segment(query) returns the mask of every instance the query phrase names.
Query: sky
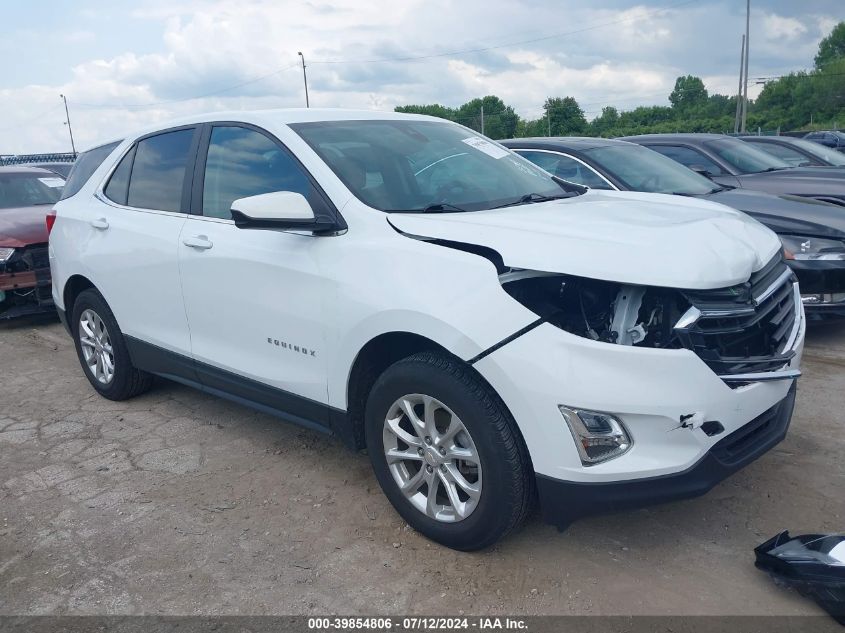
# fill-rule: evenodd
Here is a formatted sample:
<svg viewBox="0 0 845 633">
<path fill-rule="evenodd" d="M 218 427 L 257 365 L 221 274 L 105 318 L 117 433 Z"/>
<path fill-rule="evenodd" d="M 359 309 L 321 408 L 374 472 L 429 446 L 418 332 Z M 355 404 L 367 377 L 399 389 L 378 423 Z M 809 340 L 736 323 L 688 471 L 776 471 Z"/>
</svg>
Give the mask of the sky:
<svg viewBox="0 0 845 633">
<path fill-rule="evenodd" d="M 744 0 L 367 0 L 313 0 L 305 3 L 282 0 L 43 0 L 39 2 L 0 1 L 0 154 L 70 151 L 70 143 L 61 93 L 66 95 L 77 149 L 84 149 L 148 125 L 199 112 L 305 106 L 300 50 L 305 57 L 311 106 L 392 110 L 396 105 L 434 103 L 455 107 L 475 97 L 496 94 L 525 118 L 539 118 L 547 96 L 575 96 L 590 120 L 609 104 L 623 110 L 642 105 L 664 105 L 678 75 L 700 75 L 711 93 L 736 94 L 741 36 L 746 25 Z M 810 68 L 820 40 L 845 16 L 844 0 L 751 0 L 750 96 L 761 90 L 755 80 Z"/>
</svg>

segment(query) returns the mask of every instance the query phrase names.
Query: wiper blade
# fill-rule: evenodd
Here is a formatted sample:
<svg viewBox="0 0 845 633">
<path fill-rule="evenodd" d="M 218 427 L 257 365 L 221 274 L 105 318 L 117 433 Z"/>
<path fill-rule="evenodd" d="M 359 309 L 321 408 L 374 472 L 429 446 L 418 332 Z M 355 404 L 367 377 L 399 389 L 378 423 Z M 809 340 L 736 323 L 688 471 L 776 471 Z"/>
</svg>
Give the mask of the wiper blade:
<svg viewBox="0 0 845 633">
<path fill-rule="evenodd" d="M 444 202 L 440 203 L 432 204 L 417 212 L 426 213 L 437 213 L 460 212 L 466 212 L 466 210 L 457 206 Z"/>
<path fill-rule="evenodd" d="M 524 204 L 541 202 L 572 197 L 574 194 L 570 193 L 559 195 L 549 196 L 536 193 L 529 193 L 514 201 L 493 207 L 495 209 L 502 208 Z"/>
<path fill-rule="evenodd" d="M 552 174 L 552 180 L 563 189 L 573 195 L 580 195 L 584 193 L 588 190 L 588 187 L 572 182 L 563 179 Z"/>
<path fill-rule="evenodd" d="M 449 203 L 442 203 L 430 204 L 424 208 L 412 209 L 414 208 L 392 209 L 385 209 L 385 213 L 406 213 L 410 214 L 425 213 L 439 213 L 462 212 L 466 212 L 467 210 Z"/>
</svg>

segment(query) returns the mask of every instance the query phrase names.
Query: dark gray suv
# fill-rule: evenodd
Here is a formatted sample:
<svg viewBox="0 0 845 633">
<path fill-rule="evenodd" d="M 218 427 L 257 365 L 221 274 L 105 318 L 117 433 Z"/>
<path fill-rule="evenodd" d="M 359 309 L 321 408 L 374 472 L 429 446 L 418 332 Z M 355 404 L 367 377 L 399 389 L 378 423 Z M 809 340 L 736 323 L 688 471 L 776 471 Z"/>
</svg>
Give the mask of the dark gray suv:
<svg viewBox="0 0 845 633">
<path fill-rule="evenodd" d="M 792 167 L 786 162 L 734 137 L 718 134 L 655 134 L 624 137 L 620 139 L 648 147 L 725 186 L 756 190 L 778 195 L 786 194 L 812 198 L 845 206 L 845 177 L 841 170 L 832 170 L 822 167 Z"/>
</svg>

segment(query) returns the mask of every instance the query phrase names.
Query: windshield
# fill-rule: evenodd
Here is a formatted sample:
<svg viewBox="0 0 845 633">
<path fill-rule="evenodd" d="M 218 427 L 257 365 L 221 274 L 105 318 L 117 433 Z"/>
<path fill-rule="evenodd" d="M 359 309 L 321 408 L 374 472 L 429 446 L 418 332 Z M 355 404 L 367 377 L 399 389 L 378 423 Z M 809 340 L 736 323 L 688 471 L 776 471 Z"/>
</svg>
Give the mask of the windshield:
<svg viewBox="0 0 845 633">
<path fill-rule="evenodd" d="M 52 204 L 58 201 L 65 181 L 59 176 L 48 172 L 41 173 L 6 173 L 0 174 L 0 209 Z"/>
<path fill-rule="evenodd" d="M 726 138 L 713 141 L 709 141 L 705 143 L 707 147 L 725 161 L 731 165 L 741 174 L 757 173 L 782 169 L 791 167 L 788 163 L 746 143 L 737 139 Z"/>
<path fill-rule="evenodd" d="M 290 125 L 335 173 L 358 199 L 369 206 L 387 212 L 454 212 L 483 210 L 522 202 L 533 202 L 555 197 L 571 196 L 544 171 L 499 145 L 461 126 L 444 122 L 413 120 L 367 120 L 302 123 Z"/>
<path fill-rule="evenodd" d="M 584 150 L 583 154 L 587 156 L 598 166 L 625 185 L 627 189 L 640 192 L 669 193 L 692 195 L 700 195 L 709 193 L 719 188 L 713 182 L 685 167 L 673 160 L 645 147 L 633 144 L 629 145 L 612 145 Z"/>
<path fill-rule="evenodd" d="M 835 150 L 826 147 L 818 143 L 801 139 L 794 139 L 789 142 L 806 152 L 823 160 L 824 161 L 836 166 L 845 166 L 845 154 Z"/>
</svg>

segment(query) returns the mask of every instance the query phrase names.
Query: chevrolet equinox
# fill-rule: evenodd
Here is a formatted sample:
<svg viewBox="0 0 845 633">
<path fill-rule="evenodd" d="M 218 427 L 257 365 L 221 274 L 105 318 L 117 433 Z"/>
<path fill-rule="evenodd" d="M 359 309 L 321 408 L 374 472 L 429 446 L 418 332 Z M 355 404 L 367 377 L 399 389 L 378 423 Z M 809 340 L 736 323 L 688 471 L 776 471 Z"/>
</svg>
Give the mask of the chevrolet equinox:
<svg viewBox="0 0 845 633">
<path fill-rule="evenodd" d="M 203 115 L 97 147 L 80 156 L 61 201 L 47 219 L 54 300 L 75 344 L 83 371 L 97 393 L 118 401 L 147 391 L 155 374 L 337 436 L 354 449 L 366 448 L 379 483 L 399 514 L 421 534 L 451 547 L 467 551 L 488 546 L 520 524 L 537 500 L 544 518 L 562 528 L 579 517 L 701 494 L 784 439 L 791 418 L 805 327 L 799 289 L 774 233 L 746 215 L 713 203 L 664 195 L 590 190 L 549 175 L 518 155 L 458 124 L 422 116 L 377 112 L 311 109 Z"/>
</svg>

